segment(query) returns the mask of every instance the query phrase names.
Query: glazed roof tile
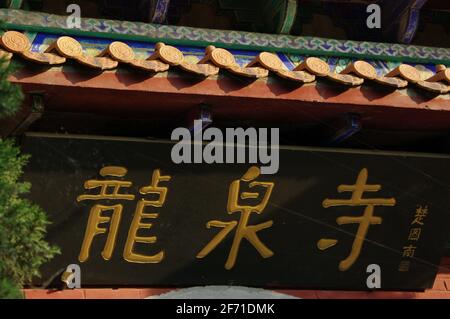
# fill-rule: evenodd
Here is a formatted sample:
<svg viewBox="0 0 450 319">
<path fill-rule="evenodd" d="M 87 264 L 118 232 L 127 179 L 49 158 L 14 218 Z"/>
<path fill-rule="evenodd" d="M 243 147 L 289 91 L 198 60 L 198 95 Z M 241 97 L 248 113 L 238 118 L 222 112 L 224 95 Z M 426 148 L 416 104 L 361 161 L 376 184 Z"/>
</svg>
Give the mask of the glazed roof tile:
<svg viewBox="0 0 450 319">
<path fill-rule="evenodd" d="M 205 48 L 204 57 L 196 63 L 189 62 L 178 48 L 160 42 L 155 45 L 155 51 L 145 59 L 138 58 L 133 48 L 123 42 L 116 41 L 109 43 L 105 49 L 100 54 L 93 56 L 86 54 L 80 42 L 70 36 L 60 36 L 43 52 L 32 51 L 30 42 L 27 36 L 17 31 L 7 31 L 0 37 L 0 43 L 4 50 L 3 55 L 10 60 L 14 54 L 35 63 L 50 65 L 60 65 L 72 60 L 81 65 L 101 71 L 115 69 L 121 64 L 147 72 L 157 73 L 166 71 L 172 68 L 178 68 L 201 77 L 216 75 L 222 70 L 232 73 L 238 76 L 255 79 L 268 77 L 270 73 L 287 80 L 299 83 L 310 83 L 322 78 L 350 87 L 360 86 L 367 82 L 374 82 L 393 89 L 400 89 L 409 86 L 415 86 L 438 95 L 448 93 L 450 89 L 450 70 L 443 65 L 437 65 L 435 74 L 425 79 L 415 67 L 407 64 L 402 64 L 383 75 L 378 75 L 375 69 L 370 63 L 360 60 L 349 63 L 340 73 L 332 71 L 329 64 L 318 57 L 308 57 L 291 71 L 276 54 L 268 52 L 260 52 L 251 62 L 244 66 L 238 64 L 235 57 L 230 51 L 210 45 Z"/>
</svg>

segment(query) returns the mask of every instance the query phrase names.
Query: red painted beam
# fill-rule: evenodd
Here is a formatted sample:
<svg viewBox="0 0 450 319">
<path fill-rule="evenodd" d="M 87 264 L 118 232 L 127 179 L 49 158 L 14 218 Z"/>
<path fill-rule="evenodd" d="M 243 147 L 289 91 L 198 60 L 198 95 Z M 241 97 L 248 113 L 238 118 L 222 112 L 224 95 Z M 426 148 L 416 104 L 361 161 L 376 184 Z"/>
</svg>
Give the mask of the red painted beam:
<svg viewBox="0 0 450 319">
<path fill-rule="evenodd" d="M 382 87 L 369 86 L 365 84 L 360 88 L 349 88 L 322 79 L 316 84 L 297 86 L 293 83 L 272 79 L 251 82 L 229 75 L 201 80 L 186 73 L 170 72 L 168 76 L 162 75 L 149 76 L 144 74 L 128 73 L 123 70 L 98 74 L 87 71 L 76 72 L 64 70 L 45 70 L 33 71 L 24 68 L 12 77 L 12 81 L 22 85 L 25 92 L 40 92 L 45 94 L 45 111 L 78 112 L 87 112 L 107 115 L 124 114 L 130 115 L 171 117 L 183 113 L 195 105 L 202 103 L 211 105 L 215 119 L 251 119 L 263 122 L 275 122 L 301 123 L 323 121 L 348 112 L 361 114 L 365 128 L 400 130 L 440 131 L 450 129 L 450 95 L 435 97 L 426 92 L 410 88 L 406 90 L 388 91 Z"/>
</svg>

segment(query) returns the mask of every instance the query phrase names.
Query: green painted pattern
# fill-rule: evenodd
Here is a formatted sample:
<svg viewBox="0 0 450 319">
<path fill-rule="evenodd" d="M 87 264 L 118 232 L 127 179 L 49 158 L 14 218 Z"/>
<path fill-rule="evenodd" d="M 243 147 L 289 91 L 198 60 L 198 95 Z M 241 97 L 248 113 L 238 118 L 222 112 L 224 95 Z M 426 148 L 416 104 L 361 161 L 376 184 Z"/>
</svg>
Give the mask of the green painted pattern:
<svg viewBox="0 0 450 319">
<path fill-rule="evenodd" d="M 29 38 L 30 43 L 33 43 L 35 38 L 36 38 L 37 34 L 36 32 L 31 32 L 27 31 L 23 33 L 27 36 L 28 40 Z"/>
<path fill-rule="evenodd" d="M 67 17 L 43 13 L 9 9 L 0 9 L 0 20 L 4 21 L 3 28 L 35 32 L 43 32 L 77 36 L 88 36 L 104 38 L 115 40 L 132 40 L 148 42 L 156 42 L 161 41 L 169 44 L 205 47 L 210 44 L 227 49 L 236 49 L 279 52 L 304 55 L 329 56 L 407 62 L 445 64 L 450 65 L 450 49 L 382 43 L 350 41 L 309 37 L 303 37 L 220 30 L 192 28 L 188 27 L 150 24 L 134 22 L 86 18 L 82 19 L 80 30 L 67 28 L 66 21 Z"/>
<path fill-rule="evenodd" d="M 282 34 L 289 34 L 294 24 L 297 12 L 297 0 L 287 0 L 283 9 L 282 20 L 281 18 L 280 25 L 277 31 Z"/>
<path fill-rule="evenodd" d="M 8 6 L 10 7 L 8 8 L 15 9 L 20 9 L 22 6 L 23 0 L 9 0 Z"/>
</svg>

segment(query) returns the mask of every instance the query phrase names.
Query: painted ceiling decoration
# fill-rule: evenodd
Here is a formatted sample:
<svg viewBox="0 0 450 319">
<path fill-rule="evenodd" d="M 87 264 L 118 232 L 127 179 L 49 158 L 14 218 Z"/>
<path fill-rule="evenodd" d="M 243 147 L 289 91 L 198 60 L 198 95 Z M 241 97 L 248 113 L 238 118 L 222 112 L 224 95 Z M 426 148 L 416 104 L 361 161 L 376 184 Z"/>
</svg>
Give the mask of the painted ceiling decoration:
<svg viewBox="0 0 450 319">
<path fill-rule="evenodd" d="M 407 44 L 411 43 L 418 29 L 420 12 L 428 0 L 379 0 L 367 1 L 337 0 L 335 1 L 323 1 L 321 9 L 315 9 L 316 12 L 322 12 L 331 17 L 335 25 L 343 28 L 348 38 L 376 41 L 394 42 Z M 371 3 L 380 5 L 381 19 L 381 29 L 369 29 L 366 25 L 366 20 L 368 16 L 367 7 Z"/>
<path fill-rule="evenodd" d="M 301 34 L 302 26 L 310 21 L 312 16 L 324 14 L 332 18 L 334 24 L 345 30 L 346 38 L 379 41 L 391 41 L 408 44 L 412 42 L 418 28 L 421 11 L 428 0 L 322 0 L 318 1 L 312 0 L 169 0 L 136 0 L 132 6 L 128 0 L 108 0 L 92 1 L 98 9 L 97 17 L 110 17 L 122 20 L 137 21 L 161 24 L 178 24 L 181 19 L 188 15 L 193 6 L 201 4 L 208 6 L 212 9 L 211 13 L 217 17 L 227 17 L 230 21 L 232 29 L 246 31 L 297 35 Z M 373 3 L 379 4 L 382 12 L 383 29 L 366 29 L 367 5 Z M 8 0 L 8 9 L 23 9 L 32 8 L 35 12 L 50 1 L 44 0 Z"/>
<path fill-rule="evenodd" d="M 80 65 L 100 70 L 109 70 L 117 68 L 120 63 L 133 68 L 155 73 L 166 71 L 171 68 L 178 68 L 182 70 L 205 78 L 217 74 L 222 70 L 238 76 L 252 79 L 267 78 L 270 73 L 278 77 L 301 84 L 314 82 L 318 77 L 349 87 L 361 86 L 365 82 L 374 82 L 394 90 L 412 86 L 431 92 L 437 95 L 449 93 L 450 89 L 450 70 L 442 65 L 436 67 L 437 72 L 425 79 L 415 67 L 407 64 L 402 64 L 384 75 L 378 75 L 374 66 L 367 62 L 360 60 L 350 63 L 340 72 L 333 71 L 327 62 L 317 57 L 308 57 L 295 67 L 291 69 L 286 66 L 277 54 L 269 52 L 260 52 L 247 65 L 240 65 L 233 54 L 228 50 L 210 45 L 205 48 L 203 57 L 196 63 L 191 61 L 177 48 L 160 42 L 155 45 L 153 53 L 145 58 L 138 58 L 133 48 L 123 42 L 115 41 L 109 43 L 103 51 L 95 56 L 87 55 L 80 42 L 70 36 L 60 36 L 48 46 L 44 53 L 31 50 L 32 46 L 27 36 L 17 31 L 7 31 L 0 37 L 0 43 L 4 50 L 3 55 L 11 59 L 11 54 L 39 64 L 56 65 L 61 65 L 71 60 Z"/>
<path fill-rule="evenodd" d="M 126 0 L 101 0 L 99 6 L 100 10 L 108 15 L 114 15 L 119 13 L 124 16 L 124 18 L 130 19 L 134 18 L 141 19 L 148 22 L 162 24 L 167 22 L 167 17 L 170 6 L 170 0 L 138 0 L 134 1 L 134 6 L 130 6 L 130 1 Z M 30 5 L 38 8 L 42 7 L 43 1 L 39 0 L 7 0 L 7 7 L 13 9 L 29 9 Z"/>
<path fill-rule="evenodd" d="M 255 31 L 282 34 L 290 34 L 295 22 L 297 18 L 298 0 L 249 0 L 245 1 L 237 0 L 216 0 L 217 4 L 218 14 L 231 16 L 237 28 L 250 31 Z M 212 4 L 216 1 L 207 1 Z M 191 3 L 196 1 L 188 1 Z"/>
<path fill-rule="evenodd" d="M 420 11 L 427 1 L 428 0 L 398 0 L 394 1 L 386 0 L 382 0 L 380 4 L 383 14 L 383 24 L 385 25 L 384 32 L 385 35 L 393 34 L 396 37 L 392 39 L 402 43 L 411 43 L 417 30 L 419 22 Z"/>
<path fill-rule="evenodd" d="M 80 29 L 67 28 L 67 17 L 43 13 L 9 9 L 0 9 L 0 20 L 3 21 L 4 28 L 32 32 L 44 32 L 74 36 L 84 36 L 113 39 L 123 41 L 162 42 L 173 45 L 189 45 L 203 48 L 211 44 L 220 48 L 278 52 L 297 54 L 315 55 L 367 59 L 375 59 L 393 61 L 441 64 L 450 64 L 450 49 L 408 45 L 328 39 L 309 37 L 299 37 L 288 35 L 280 35 L 233 31 L 194 28 L 181 26 L 162 25 L 113 20 L 82 18 Z"/>
<path fill-rule="evenodd" d="M 297 14 L 298 0 L 245 0 L 247 1 L 236 0 L 139 0 L 136 6 L 130 6 L 128 0 L 103 0 L 101 5 L 102 11 L 108 13 L 112 16 L 118 16 L 122 12 L 131 11 L 126 14 L 122 13 L 121 16 L 126 20 L 136 20 L 153 23 L 162 24 L 177 24 L 182 17 L 188 14 L 194 4 L 204 4 L 214 8 L 216 16 L 227 16 L 234 22 L 237 29 L 241 28 L 250 29 L 247 31 L 257 31 L 284 34 L 289 34 L 296 19 Z M 143 16 L 142 12 L 148 12 L 148 16 Z M 20 8 L 16 6 L 13 8 Z"/>
<path fill-rule="evenodd" d="M 124 19 L 128 20 L 132 20 L 136 19 L 148 22 L 162 24 L 167 23 L 167 15 L 169 10 L 170 0 L 134 0 L 134 5 L 130 5 L 130 0 L 103 0 L 99 5 L 102 12 L 112 16 L 123 15 Z"/>
<path fill-rule="evenodd" d="M 166 22 L 166 18 L 168 11 L 170 0 L 157 0 L 154 4 L 154 8 L 151 15 L 149 20 L 154 23 L 158 23 L 161 24 Z"/>
</svg>

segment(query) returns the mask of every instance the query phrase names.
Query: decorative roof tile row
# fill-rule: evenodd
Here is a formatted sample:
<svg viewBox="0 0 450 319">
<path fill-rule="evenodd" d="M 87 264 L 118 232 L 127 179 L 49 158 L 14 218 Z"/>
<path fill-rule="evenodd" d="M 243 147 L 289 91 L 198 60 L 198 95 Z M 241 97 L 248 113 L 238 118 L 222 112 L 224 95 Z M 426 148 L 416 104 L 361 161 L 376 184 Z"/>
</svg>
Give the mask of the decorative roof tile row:
<svg viewBox="0 0 450 319">
<path fill-rule="evenodd" d="M 88 67 L 103 70 L 115 69 L 120 64 L 124 64 L 130 67 L 154 73 L 166 71 L 170 68 L 179 68 L 187 72 L 206 77 L 218 74 L 221 69 L 239 76 L 256 79 L 268 77 L 270 73 L 285 79 L 299 83 L 312 83 L 318 78 L 322 78 L 352 87 L 360 86 L 365 82 L 373 82 L 396 89 L 405 88 L 410 84 L 437 94 L 447 94 L 450 90 L 450 70 L 441 64 L 437 68 L 437 73 L 427 79 L 422 79 L 420 73 L 415 67 L 405 64 L 399 66 L 383 76 L 379 76 L 373 66 L 365 61 L 356 61 L 348 65 L 341 73 L 332 72 L 328 63 L 317 57 L 309 57 L 292 70 L 288 69 L 276 54 L 267 52 L 262 52 L 257 55 L 254 60 L 245 66 L 239 65 L 232 53 L 224 49 L 211 46 L 207 47 L 203 58 L 197 63 L 188 63 L 180 49 L 161 43 L 157 43 L 154 52 L 146 59 L 137 58 L 132 48 L 125 43 L 116 41 L 111 43 L 97 56 L 90 56 L 85 54 L 81 45 L 77 40 L 67 36 L 61 36 L 49 46 L 45 52 L 32 52 L 30 40 L 23 34 L 16 31 L 7 31 L 0 37 L 0 44 L 6 50 L 3 54 L 11 59 L 11 52 L 33 62 L 51 65 L 59 65 L 71 60 Z"/>
<path fill-rule="evenodd" d="M 24 30 L 37 31 L 45 28 L 66 34 L 75 34 L 89 36 L 97 36 L 94 34 L 114 34 L 116 39 L 118 34 L 123 38 L 149 40 L 176 43 L 182 40 L 184 44 L 198 45 L 198 43 L 213 43 L 217 46 L 223 46 L 261 51 L 265 50 L 300 54 L 313 55 L 318 52 L 335 56 L 343 56 L 360 57 L 364 59 L 389 59 L 423 63 L 450 63 L 450 49 L 397 44 L 328 39 L 313 37 L 303 37 L 287 35 L 278 35 L 230 30 L 203 29 L 181 26 L 152 24 L 136 22 L 86 18 L 81 18 L 81 24 L 79 29 L 69 28 L 67 24 L 67 16 L 57 15 L 39 12 L 9 9 L 0 9 L 0 20 L 4 22 L 5 26 L 11 28 L 20 28 Z"/>
</svg>

